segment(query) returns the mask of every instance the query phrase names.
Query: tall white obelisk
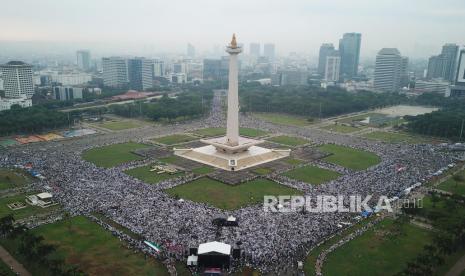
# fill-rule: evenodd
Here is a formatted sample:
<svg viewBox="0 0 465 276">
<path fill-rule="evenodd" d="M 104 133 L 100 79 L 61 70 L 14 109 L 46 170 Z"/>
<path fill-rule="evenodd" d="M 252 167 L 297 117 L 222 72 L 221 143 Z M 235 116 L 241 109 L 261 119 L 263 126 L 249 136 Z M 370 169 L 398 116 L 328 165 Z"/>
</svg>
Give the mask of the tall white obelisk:
<svg viewBox="0 0 465 276">
<path fill-rule="evenodd" d="M 238 64 L 237 60 L 238 58 L 238 54 L 242 52 L 241 47 L 238 47 L 236 40 L 235 33 L 233 35 L 231 43 L 227 46 L 226 51 L 230 54 L 229 63 L 229 77 L 228 98 L 227 121 L 227 128 L 226 132 L 227 142 L 230 146 L 237 146 L 239 143 L 239 111 L 238 88 Z"/>
</svg>

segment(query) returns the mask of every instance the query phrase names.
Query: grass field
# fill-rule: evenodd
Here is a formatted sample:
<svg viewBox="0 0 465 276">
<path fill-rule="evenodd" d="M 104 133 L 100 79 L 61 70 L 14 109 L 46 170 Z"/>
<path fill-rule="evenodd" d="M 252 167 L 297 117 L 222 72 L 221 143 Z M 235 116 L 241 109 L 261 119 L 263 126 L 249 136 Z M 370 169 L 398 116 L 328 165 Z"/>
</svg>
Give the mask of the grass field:
<svg viewBox="0 0 465 276">
<path fill-rule="evenodd" d="M 171 135 L 153 139 L 155 142 L 167 145 L 172 145 L 192 141 L 197 139 L 199 139 L 188 135 L 182 134 L 173 134 L 175 135 Z"/>
<path fill-rule="evenodd" d="M 207 166 L 203 166 L 201 167 L 192 169 L 192 172 L 199 175 L 207 174 L 213 172 L 215 169 L 213 167 Z"/>
<path fill-rule="evenodd" d="M 276 124 L 286 125 L 297 126 L 307 126 L 313 123 L 306 118 L 297 116 L 296 116 L 284 114 L 270 113 L 254 113 L 253 116 L 254 116 L 265 121 L 270 122 Z"/>
<path fill-rule="evenodd" d="M 302 194 L 300 191 L 287 187 L 265 179 L 259 179 L 233 186 L 225 184 L 209 178 L 201 178 L 192 182 L 174 187 L 165 191 L 172 196 L 178 196 L 181 198 L 190 200 L 195 202 L 206 203 L 221 209 L 232 210 L 254 204 L 263 202 L 263 195 L 298 195 Z"/>
<path fill-rule="evenodd" d="M 429 243 L 431 239 L 431 232 L 407 223 L 400 226 L 401 233 L 395 233 L 395 224 L 393 220 L 386 219 L 362 235 L 347 243 L 329 254 L 326 262 L 323 267 L 323 275 L 367 275 L 367 271 L 371 275 L 393 275 L 403 270 L 408 262 L 414 259 L 423 250 L 423 246 Z"/>
<path fill-rule="evenodd" d="M 291 165 L 295 166 L 303 163 L 304 161 L 298 159 L 288 158 L 283 161 Z"/>
<path fill-rule="evenodd" d="M 97 126 L 111 130 L 115 131 L 129 129 L 140 127 L 142 125 L 132 121 L 111 121 L 109 122 L 105 122 L 101 124 L 95 125 Z"/>
<path fill-rule="evenodd" d="M 193 132 L 196 134 L 204 137 L 221 136 L 226 134 L 226 129 L 224 128 L 203 128 L 205 129 L 200 129 Z M 267 133 L 268 132 L 257 129 L 249 128 L 240 128 L 239 132 L 241 136 L 254 137 L 258 137 L 263 136 L 267 134 Z"/>
<path fill-rule="evenodd" d="M 318 185 L 337 178 L 341 175 L 337 172 L 321 168 L 314 166 L 304 166 L 284 173 L 285 176 L 312 184 Z"/>
<path fill-rule="evenodd" d="M 18 194 L 20 195 L 9 196 L 0 198 L 0 217 L 3 217 L 9 214 L 13 214 L 13 215 L 16 220 L 23 219 L 29 217 L 33 215 L 37 215 L 47 213 L 57 209 L 60 206 L 54 206 L 47 208 L 43 208 L 36 206 L 32 206 L 25 203 L 25 196 L 30 194 Z M 15 202 L 21 202 L 26 204 L 26 207 L 18 210 L 12 210 L 6 205 Z"/>
<path fill-rule="evenodd" d="M 179 172 L 172 174 L 162 173 L 164 174 L 157 174 L 157 172 L 152 172 L 150 171 L 152 168 L 154 164 L 144 166 L 131 169 L 124 171 L 125 173 L 146 183 L 153 184 L 172 178 L 178 177 L 184 175 L 184 172 Z"/>
<path fill-rule="evenodd" d="M 29 176 L 28 176 L 23 172 L 19 170 L 13 170 L 0 168 L 0 190 L 9 189 L 18 187 L 22 186 L 26 184 L 31 180 Z"/>
<path fill-rule="evenodd" d="M 138 143 L 130 142 L 128 143 L 116 144 L 97 148 L 91 149 L 84 152 L 82 156 L 84 160 L 91 162 L 100 167 L 110 168 L 125 163 L 132 161 L 143 158 L 131 152 L 136 149 L 145 148 L 149 146 Z"/>
<path fill-rule="evenodd" d="M 374 165 L 378 164 L 381 160 L 376 154 L 366 151 L 332 144 L 326 144 L 319 147 L 320 150 L 326 152 L 333 154 L 324 158 L 325 161 L 339 165 L 350 169 L 357 170 L 363 170 Z"/>
<path fill-rule="evenodd" d="M 450 178 L 438 185 L 438 189 L 453 193 L 454 194 L 461 195 L 465 196 L 465 181 L 462 181 L 456 182 L 452 177 Z M 461 174 L 465 179 L 465 171 L 462 171 L 458 174 Z"/>
<path fill-rule="evenodd" d="M 296 137 L 286 136 L 276 136 L 268 139 L 270 141 L 284 145 L 289 146 L 297 146 L 307 144 L 311 142 L 308 140 Z"/>
<path fill-rule="evenodd" d="M 1 260 L 0 261 L 0 275 L 3 276 L 15 276 L 16 274 L 12 271 L 8 265 Z"/>
<path fill-rule="evenodd" d="M 424 137 L 413 135 L 408 134 L 406 133 L 390 132 L 378 131 L 374 131 L 376 132 L 367 133 L 363 135 L 362 136 L 369 139 L 382 141 L 390 143 L 407 143 L 411 144 L 420 143 L 429 143 L 432 141 L 429 139 Z"/>
<path fill-rule="evenodd" d="M 342 125 L 338 125 L 334 124 L 332 125 L 327 126 L 320 128 L 322 129 L 331 131 L 335 132 L 344 133 L 351 133 L 360 130 L 360 128 L 350 126 Z"/>
<path fill-rule="evenodd" d="M 127 249 L 121 241 L 117 238 L 97 224 L 84 217 L 80 216 L 67 220 L 41 226 L 31 231 L 44 237 L 46 242 L 54 244 L 58 246 L 57 254 L 65 258 L 66 263 L 76 265 L 88 275 L 169 275 L 166 269 L 160 262 L 156 261 L 152 258 L 145 259 L 143 254 L 139 253 L 134 253 L 133 250 Z M 19 261 L 24 264 L 29 271 L 37 273 L 34 275 L 49 275 L 47 269 L 37 264 L 32 264 L 16 256 Z M 19 241 L 13 240 L 4 241 L 3 239 L 2 244 L 11 252 L 16 252 L 15 248 L 20 245 Z"/>
</svg>

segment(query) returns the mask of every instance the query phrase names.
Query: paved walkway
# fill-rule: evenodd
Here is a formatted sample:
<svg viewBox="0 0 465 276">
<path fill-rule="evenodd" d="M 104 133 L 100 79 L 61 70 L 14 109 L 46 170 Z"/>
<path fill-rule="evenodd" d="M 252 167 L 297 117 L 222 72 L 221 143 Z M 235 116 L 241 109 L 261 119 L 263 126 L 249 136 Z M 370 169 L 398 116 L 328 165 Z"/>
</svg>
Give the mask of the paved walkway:
<svg viewBox="0 0 465 276">
<path fill-rule="evenodd" d="M 31 275 L 23 266 L 23 265 L 18 262 L 10 255 L 8 251 L 6 251 L 1 245 L 0 247 L 0 259 L 6 264 L 10 267 L 11 267 L 13 271 L 22 276 L 31 276 Z"/>
<path fill-rule="evenodd" d="M 465 255 L 461 257 L 451 269 L 447 272 L 445 276 L 457 276 L 461 275 L 461 273 L 465 271 Z"/>
</svg>

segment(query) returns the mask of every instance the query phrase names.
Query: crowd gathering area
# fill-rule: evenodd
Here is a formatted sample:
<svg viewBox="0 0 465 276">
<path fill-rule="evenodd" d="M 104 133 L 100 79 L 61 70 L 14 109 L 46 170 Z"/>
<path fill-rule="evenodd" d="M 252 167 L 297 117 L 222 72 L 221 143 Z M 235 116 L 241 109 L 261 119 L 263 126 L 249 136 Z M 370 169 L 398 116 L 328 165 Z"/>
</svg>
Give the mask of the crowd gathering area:
<svg viewBox="0 0 465 276">
<path fill-rule="evenodd" d="M 452 175 L 463 175 L 459 152 L 449 152 L 442 144 L 426 139 L 422 140 L 400 133 L 390 132 L 372 125 L 353 124 L 364 120 L 367 116 L 354 115 L 316 126 L 297 117 L 268 114 L 241 114 L 240 135 L 265 140 L 262 147 L 291 149 L 290 157 L 235 172 L 228 172 L 173 155 L 173 147 L 192 148 L 201 145 L 200 139 L 225 135 L 222 109 L 214 98 L 210 117 L 173 124 L 155 125 L 135 120 L 119 122 L 114 118 L 110 122 L 98 125 L 93 133 L 85 136 L 11 146 L 0 151 L 0 217 L 12 216 L 16 224 L 24 224 L 30 233 L 42 236 L 44 244 L 53 244 L 57 249 L 48 257 L 64 259 L 64 263 L 90 275 L 189 275 L 196 270 L 187 266 L 189 251 L 203 243 L 218 241 L 240 250 L 238 256 L 231 257 L 231 266 L 224 272 L 236 275 L 344 275 L 393 275 L 404 270 L 431 241 L 433 229 L 416 213 L 416 223 L 399 219 L 401 211 L 363 215 L 356 213 L 311 213 L 307 212 L 269 213 L 263 211 L 263 197 L 271 195 L 339 195 L 384 196 L 399 200 L 412 194 L 423 194 L 424 212 L 440 212 L 445 216 L 449 215 L 443 201 L 446 195 L 465 195 L 465 180 Z M 24 253 L 25 237 L 3 235 L 0 244 L 33 275 L 51 275 L 50 267 L 44 262 L 35 261 Z M 446 258 L 436 274 L 445 273 L 465 252 L 463 248 Z M 238 224 L 233 227 L 219 226 L 215 220 L 234 217 Z M 425 192 L 432 190 L 444 195 L 438 198 Z M 2 262 L 0 270 L 9 273 L 8 265 Z M 370 115 L 373 121 L 384 123 L 383 119 Z"/>
</svg>

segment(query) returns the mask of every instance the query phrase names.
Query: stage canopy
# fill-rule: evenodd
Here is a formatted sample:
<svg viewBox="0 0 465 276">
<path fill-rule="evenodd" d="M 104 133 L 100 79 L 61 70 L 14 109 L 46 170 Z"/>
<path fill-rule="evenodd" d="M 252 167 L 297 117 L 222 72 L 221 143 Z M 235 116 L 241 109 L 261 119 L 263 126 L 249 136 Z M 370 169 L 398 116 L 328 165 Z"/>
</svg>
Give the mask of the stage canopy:
<svg viewBox="0 0 465 276">
<path fill-rule="evenodd" d="M 215 242 L 210 242 L 201 244 L 199 245 L 197 254 L 199 255 L 206 254 L 219 253 L 217 254 L 230 255 L 231 253 L 231 245 L 229 245 L 224 243 L 213 241 Z"/>
</svg>

